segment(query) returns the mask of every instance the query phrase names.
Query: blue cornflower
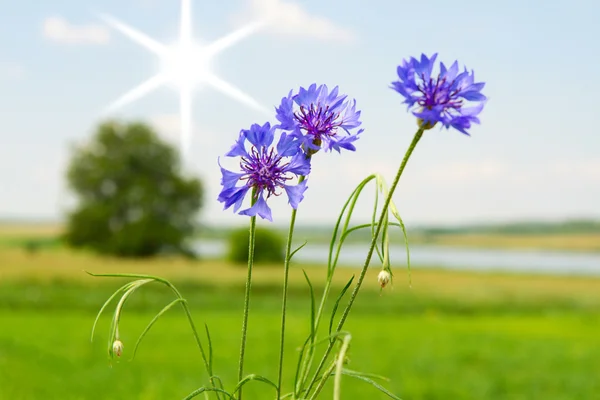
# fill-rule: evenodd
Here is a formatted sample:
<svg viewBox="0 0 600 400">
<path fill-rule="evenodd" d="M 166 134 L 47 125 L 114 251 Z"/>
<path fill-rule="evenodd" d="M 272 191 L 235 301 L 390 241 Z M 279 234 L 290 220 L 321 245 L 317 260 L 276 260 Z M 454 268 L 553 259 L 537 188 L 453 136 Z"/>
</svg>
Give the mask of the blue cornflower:
<svg viewBox="0 0 600 400">
<path fill-rule="evenodd" d="M 474 83 L 474 72 L 469 73 L 466 69 L 460 73 L 456 60 L 448 70 L 444 64 L 440 62 L 440 71 L 437 77 L 432 77 L 432 72 L 437 53 L 429 59 L 422 53 L 420 62 L 413 57 L 409 61 L 403 60 L 402 66 L 398 66 L 397 71 L 400 80 L 392 83 L 391 87 L 404 97 L 409 110 L 414 106 L 413 113 L 419 120 L 420 125 L 426 129 L 430 129 L 439 122 L 448 129 L 452 127 L 465 134 L 469 135 L 467 129 L 471 128 L 471 123 L 479 123 L 477 116 L 483 109 L 486 98 L 481 92 L 486 83 Z M 464 108 L 464 101 L 476 102 L 475 106 Z"/>
<path fill-rule="evenodd" d="M 241 215 L 253 216 L 257 215 L 272 222 L 271 210 L 267 204 L 266 199 L 273 195 L 278 196 L 283 192 L 277 190 L 282 189 L 286 192 L 291 206 L 296 209 L 303 198 L 303 194 L 307 188 L 305 180 L 295 185 L 289 185 L 285 183 L 293 178 L 292 175 L 301 176 L 307 176 L 310 172 L 310 161 L 300 149 L 300 140 L 294 136 L 282 133 L 276 147 L 272 146 L 275 129 L 268 122 L 261 126 L 255 123 L 247 130 L 242 130 L 238 139 L 226 156 L 231 157 L 241 157 L 240 162 L 241 173 L 229 171 L 221 167 L 222 177 L 221 183 L 223 188 L 218 197 L 219 201 L 224 203 L 224 210 L 234 205 L 234 212 L 238 211 L 248 191 L 254 188 L 256 197 L 254 205 L 247 209 L 240 211 Z M 251 144 L 250 149 L 246 150 L 246 140 Z M 243 182 L 242 186 L 235 186 L 239 182 Z"/>
<path fill-rule="evenodd" d="M 321 149 L 328 151 L 335 150 L 339 152 L 342 148 L 352 151 L 356 150 L 353 142 L 357 140 L 362 129 L 352 135 L 349 130 L 361 126 L 359 119 L 361 112 L 356 110 L 356 101 L 347 101 L 347 95 L 338 95 L 338 86 L 329 92 L 327 86 L 312 84 L 308 89 L 300 88 L 297 94 L 289 93 L 287 97 L 282 98 L 281 104 L 276 110 L 276 117 L 280 121 L 279 128 L 289 131 L 301 140 L 303 150 L 310 156 Z"/>
</svg>

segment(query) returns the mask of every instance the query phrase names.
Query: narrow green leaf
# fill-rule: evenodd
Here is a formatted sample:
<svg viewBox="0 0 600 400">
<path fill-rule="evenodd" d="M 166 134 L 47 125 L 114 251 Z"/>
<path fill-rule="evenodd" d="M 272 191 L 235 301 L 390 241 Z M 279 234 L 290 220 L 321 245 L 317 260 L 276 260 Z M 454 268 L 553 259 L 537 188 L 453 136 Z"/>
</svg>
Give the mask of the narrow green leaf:
<svg viewBox="0 0 600 400">
<path fill-rule="evenodd" d="M 307 348 L 313 337 L 311 332 L 305 341 L 303 345 L 300 350 L 297 367 L 294 380 L 295 395 L 298 396 L 300 393 L 301 388 L 299 384 L 300 382 L 300 375 L 302 368 L 302 362 L 304 359 L 305 352 Z"/>
<path fill-rule="evenodd" d="M 355 378 L 363 381 L 370 384 L 377 389 L 388 396 L 389 397 L 395 400 L 402 400 L 402 399 L 391 392 L 380 384 L 366 376 L 352 373 L 347 373 L 347 369 L 346 371 L 342 370 L 342 374 L 344 374 Z"/>
<path fill-rule="evenodd" d="M 388 382 L 390 381 L 390 379 L 384 376 L 378 375 L 379 374 L 366 373 L 358 371 L 347 369 L 344 368 L 342 372 L 347 375 L 352 376 L 359 376 L 369 378 L 382 380 Z"/>
<path fill-rule="evenodd" d="M 215 375 L 212 375 L 210 379 L 218 382 L 220 388 L 223 389 L 224 389 L 224 386 L 222 380 L 219 376 Z"/>
<path fill-rule="evenodd" d="M 108 273 L 102 274 L 89 272 L 84 270 L 88 275 L 96 277 L 114 277 L 121 278 L 125 277 L 128 278 L 149 279 L 154 280 L 165 283 L 171 283 L 165 279 L 156 276 L 143 274 L 123 273 Z"/>
<path fill-rule="evenodd" d="M 128 282 L 128 283 L 124 285 L 115 291 L 106 301 L 100 309 L 97 315 L 93 324 L 91 335 L 91 341 L 93 341 L 93 339 L 98 320 L 105 309 L 108 305 L 115 297 L 122 292 L 126 291 L 132 284 L 132 282 Z"/>
<path fill-rule="evenodd" d="M 228 396 L 230 400 L 235 400 L 235 397 L 233 396 L 229 393 L 222 389 L 216 388 L 210 388 L 202 387 L 198 389 L 197 389 L 184 398 L 183 400 L 189 400 L 205 392 L 213 392 L 222 393 Z"/>
<path fill-rule="evenodd" d="M 311 303 L 311 322 L 310 327 L 311 337 L 314 338 L 315 334 L 315 300 L 313 287 L 307 274 L 305 270 L 303 270 L 303 273 L 306 280 L 309 286 Z"/>
<path fill-rule="evenodd" d="M 176 304 L 185 302 L 185 299 L 176 299 L 167 305 L 160 311 L 158 312 L 142 332 L 138 338 L 135 344 L 132 355 L 131 360 L 132 362 L 137 352 L 138 347 L 143 339 L 147 333 L 158 319 L 173 306 Z"/>
<path fill-rule="evenodd" d="M 330 319 L 329 330 L 329 334 L 331 335 L 335 315 L 339 306 L 339 304 L 342 298 L 352 283 L 355 276 L 356 275 L 353 275 L 348 282 L 344 287 L 338 296 L 334 304 L 331 317 Z"/>
<path fill-rule="evenodd" d="M 333 251 L 336 241 L 340 225 L 347 209 L 348 211 L 348 215 L 345 222 L 345 228 L 341 230 L 343 232 L 347 227 L 355 205 L 357 200 L 365 186 L 372 180 L 378 177 L 374 174 L 369 176 L 359 183 L 344 204 L 336 222 L 330 243 L 330 246 L 328 260 L 328 275 L 335 268 L 334 264 L 337 264 L 337 256 L 335 261 L 333 261 Z M 339 255 L 340 247 L 339 245 L 338 248 L 337 255 Z"/>
<path fill-rule="evenodd" d="M 114 358 L 113 349 L 113 344 L 115 340 L 118 335 L 118 328 L 120 320 L 122 309 L 127 300 L 131 294 L 135 292 L 137 289 L 145 284 L 154 281 L 151 279 L 140 279 L 131 283 L 129 288 L 124 292 L 115 309 L 111 323 L 108 340 L 108 350 L 110 358 Z"/>
<path fill-rule="evenodd" d="M 361 224 L 348 229 L 345 233 L 345 236 L 350 236 L 349 235 L 349 234 L 362 229 L 370 228 L 371 226 L 371 224 Z M 400 223 L 390 222 L 387 224 L 390 226 L 395 226 L 400 227 Z M 344 237 L 344 238 L 345 239 L 347 237 Z"/>
<path fill-rule="evenodd" d="M 334 379 L 334 400 L 340 400 L 341 386 L 341 380 L 343 367 L 345 359 L 350 343 L 351 339 L 351 335 L 346 335 L 343 340 L 343 343 L 340 349 L 336 363 L 336 371 Z"/>
<path fill-rule="evenodd" d="M 294 255 L 307 244 L 307 241 L 305 241 L 305 242 L 293 251 L 290 254 L 289 259 L 291 260 Z"/>
<path fill-rule="evenodd" d="M 240 388 L 250 381 L 257 381 L 265 383 L 271 386 L 277 391 L 278 388 L 276 384 L 267 378 L 260 375 L 252 374 L 251 374 L 242 379 L 236 386 L 233 392 L 234 394 L 238 392 Z"/>
<path fill-rule="evenodd" d="M 333 339 L 345 336 L 350 334 L 345 331 L 339 331 L 341 332 L 336 332 L 316 342 L 309 344 L 310 335 L 306 340 L 302 348 L 300 353 L 300 357 L 298 363 L 298 368 L 296 374 L 295 383 L 295 396 L 300 399 L 300 395 L 307 391 L 306 389 L 302 389 L 301 384 L 305 383 L 303 381 L 299 381 L 298 377 L 301 363 L 305 349 L 308 348 L 312 349 L 318 345 L 324 343 L 329 343 Z M 308 371 L 305 372 L 308 374 Z"/>
<path fill-rule="evenodd" d="M 410 252 L 409 245 L 408 236 L 406 228 L 394 203 L 390 201 L 390 209 L 393 215 L 398 221 L 404 236 L 406 252 L 407 256 L 407 265 L 409 277 L 409 284 L 412 285 L 411 267 L 410 260 Z"/>
<path fill-rule="evenodd" d="M 213 353 L 212 342 L 208 326 L 205 322 L 205 328 L 208 344 L 208 368 L 211 374 L 212 374 L 212 369 Z"/>
</svg>

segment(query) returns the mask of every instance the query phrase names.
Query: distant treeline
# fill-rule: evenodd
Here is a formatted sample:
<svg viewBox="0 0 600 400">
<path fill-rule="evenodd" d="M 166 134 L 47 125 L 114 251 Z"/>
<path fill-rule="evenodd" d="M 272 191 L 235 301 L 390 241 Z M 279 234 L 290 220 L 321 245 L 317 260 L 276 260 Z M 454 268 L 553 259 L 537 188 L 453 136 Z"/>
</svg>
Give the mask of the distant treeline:
<svg viewBox="0 0 600 400">
<path fill-rule="evenodd" d="M 478 234 L 485 235 L 547 235 L 570 234 L 600 234 L 600 220 L 568 220 L 557 222 L 538 222 L 540 221 L 507 223 L 501 224 L 481 224 L 448 226 L 408 227 L 408 236 L 432 236 Z M 323 241 L 329 241 L 334 227 L 318 225 L 312 226 L 296 226 L 295 235 L 296 239 L 305 238 L 317 239 Z M 218 239 L 228 237 L 229 228 L 213 227 L 204 227 L 201 231 L 201 237 Z M 370 238 L 370 229 L 364 229 L 353 233 L 347 240 L 363 240 Z M 399 228 L 395 227 L 390 232 L 393 238 L 401 238 L 402 234 Z M 286 227 L 272 227 L 285 234 Z"/>
<path fill-rule="evenodd" d="M 471 225 L 447 227 L 431 227 L 415 229 L 413 232 L 428 235 L 461 234 L 533 234 L 537 235 L 542 234 L 585 234 L 600 233 L 600 221 L 592 220 L 569 220 L 560 222 L 520 222 L 500 224 Z"/>
<path fill-rule="evenodd" d="M 451 235 L 477 234 L 486 235 L 523 235 L 600 234 L 600 220 L 584 219 L 574 219 L 555 222 L 543 222 L 539 221 L 504 223 L 477 224 L 445 226 L 418 226 L 408 227 L 408 234 L 413 237 L 418 236 L 425 237 Z M 18 240 L 22 241 L 24 236 L 39 237 L 39 233 L 36 228 L 55 225 L 59 226 L 61 222 L 10 220 L 0 220 L 0 228 L 5 227 L 5 236 L 2 241 L 11 241 L 10 232 L 12 228 L 32 225 L 32 232 L 28 235 L 24 232 L 20 232 Z M 311 239 L 329 242 L 333 229 L 333 225 L 301 225 L 296 227 L 294 237 L 299 240 Z M 208 239 L 228 239 L 231 232 L 240 226 L 226 227 L 210 225 L 201 225 L 199 229 L 199 236 Z M 364 229 L 351 234 L 348 240 L 365 240 L 370 238 L 370 229 Z M 402 233 L 398 227 L 393 227 L 390 231 L 393 238 L 402 238 Z M 271 225 L 270 228 L 287 235 L 287 228 L 283 226 Z"/>
</svg>

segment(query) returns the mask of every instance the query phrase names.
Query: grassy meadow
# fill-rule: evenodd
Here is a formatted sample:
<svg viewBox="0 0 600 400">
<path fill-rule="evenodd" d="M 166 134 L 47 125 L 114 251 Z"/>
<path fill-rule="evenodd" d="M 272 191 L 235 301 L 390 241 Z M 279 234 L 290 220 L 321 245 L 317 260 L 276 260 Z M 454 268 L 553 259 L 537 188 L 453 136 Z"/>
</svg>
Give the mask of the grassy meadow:
<svg viewBox="0 0 600 400">
<path fill-rule="evenodd" d="M 32 251 L 23 245 L 32 239 L 31 231 L 0 230 L 0 399 L 181 399 L 208 380 L 182 310 L 176 307 L 158 321 L 143 342 L 133 362 L 129 360 L 137 337 L 157 311 L 173 299 L 164 286 L 150 284 L 136 292 L 125 306 L 120 331 L 125 348 L 122 360 L 111 365 L 106 356 L 109 316 L 101 317 L 94 341 L 90 342 L 91 325 L 100 306 L 125 280 L 91 277 L 83 272 L 126 272 L 156 274 L 172 280 L 189 302 L 197 327 L 208 325 L 213 341 L 215 371 L 231 390 L 236 376 L 245 269 L 219 260 L 191 260 L 168 258 L 136 261 L 105 258 L 52 245 Z M 600 389 L 600 278 L 442 271 L 434 267 L 413 269 L 410 286 L 406 270 L 396 270 L 393 286 L 381 292 L 376 282 L 377 268 L 370 271 L 345 329 L 352 333 L 348 368 L 388 376 L 382 384 L 405 400 L 464 399 L 525 399 L 564 400 L 597 398 Z M 280 301 L 280 267 L 266 265 L 255 268 L 250 317 L 246 371 L 276 379 Z M 290 389 L 299 347 L 308 333 L 309 294 L 301 269 L 305 269 L 319 294 L 323 285 L 324 271 L 321 266 L 293 264 L 291 274 L 284 392 Z M 388 398 L 364 382 L 343 377 L 342 399 L 383 399 Z M 272 399 L 273 391 L 266 385 L 251 382 L 245 389 L 245 399 Z M 335 278 L 336 293 L 356 270 L 342 267 Z M 40 228 L 35 237 L 50 241 L 57 231 Z M 331 398 L 331 386 L 325 388 L 322 398 Z"/>
</svg>

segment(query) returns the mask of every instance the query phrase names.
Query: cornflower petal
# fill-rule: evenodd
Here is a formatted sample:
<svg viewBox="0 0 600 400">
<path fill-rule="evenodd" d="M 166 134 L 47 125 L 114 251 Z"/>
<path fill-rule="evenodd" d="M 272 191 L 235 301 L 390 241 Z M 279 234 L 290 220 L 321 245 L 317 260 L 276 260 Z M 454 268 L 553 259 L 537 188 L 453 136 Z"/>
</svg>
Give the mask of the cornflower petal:
<svg viewBox="0 0 600 400">
<path fill-rule="evenodd" d="M 280 139 L 277 145 L 277 151 L 280 156 L 292 156 L 297 154 L 300 150 L 300 139 L 296 135 L 290 134 L 283 132 L 280 137 Z"/>
<path fill-rule="evenodd" d="M 245 135 L 240 135 L 238 139 L 228 152 L 225 155 L 230 157 L 241 156 L 243 157 L 248 155 L 245 148 L 245 143 L 246 139 Z"/>
<path fill-rule="evenodd" d="M 293 91 L 291 90 L 287 96 L 282 98 L 281 102 L 279 107 L 275 107 L 276 117 L 280 123 L 278 126 L 282 129 L 289 130 L 294 129 L 295 126 L 294 121 L 294 114 L 293 110 L 294 106 Z"/>
<path fill-rule="evenodd" d="M 268 205 L 264 198 L 262 192 L 253 206 L 247 209 L 243 210 L 239 212 L 240 215 L 253 216 L 257 215 L 264 219 L 266 219 L 272 222 L 272 215 L 271 210 Z"/>
<path fill-rule="evenodd" d="M 310 171 L 310 161 L 303 152 L 299 152 L 292 158 L 287 167 L 287 171 L 297 175 L 298 176 L 305 176 L 309 175 Z"/>
<path fill-rule="evenodd" d="M 351 151 L 355 151 L 356 149 L 353 143 L 355 141 L 360 137 L 357 136 L 365 130 L 361 129 L 353 136 L 347 136 L 341 139 L 336 142 L 329 142 L 330 147 L 329 148 L 338 152 L 341 153 L 341 149 L 343 149 Z"/>
<path fill-rule="evenodd" d="M 324 85 L 317 87 L 316 83 L 312 83 L 307 90 L 302 87 L 300 87 L 298 94 L 294 98 L 294 102 L 298 105 L 306 104 L 315 103 L 319 97 L 319 96 L 323 89 Z"/>
<path fill-rule="evenodd" d="M 473 90 L 473 91 L 464 92 L 462 96 L 465 99 L 471 101 L 483 101 L 487 99 L 485 95 L 482 94 L 478 91 Z"/>
<path fill-rule="evenodd" d="M 242 203 L 249 189 L 248 187 L 241 186 L 243 187 L 233 187 L 224 189 L 219 195 L 218 200 L 225 203 L 224 206 L 224 210 L 234 205 L 234 212 L 237 212 L 241 206 Z"/>
<path fill-rule="evenodd" d="M 222 175 L 221 184 L 224 188 L 230 188 L 235 186 L 235 185 L 238 181 L 243 175 L 244 174 L 238 173 L 237 173 L 227 170 L 222 167 L 220 167 Z"/>
<path fill-rule="evenodd" d="M 261 126 L 257 124 L 253 124 L 247 134 L 246 137 L 250 143 L 256 147 L 265 146 L 270 146 L 274 139 L 274 133 L 272 129 L 269 122 L 268 122 Z"/>
<path fill-rule="evenodd" d="M 307 182 L 306 180 L 294 186 L 287 185 L 283 185 L 289 199 L 289 203 L 293 209 L 297 209 L 299 204 L 304 198 L 304 193 L 307 188 Z"/>
</svg>

